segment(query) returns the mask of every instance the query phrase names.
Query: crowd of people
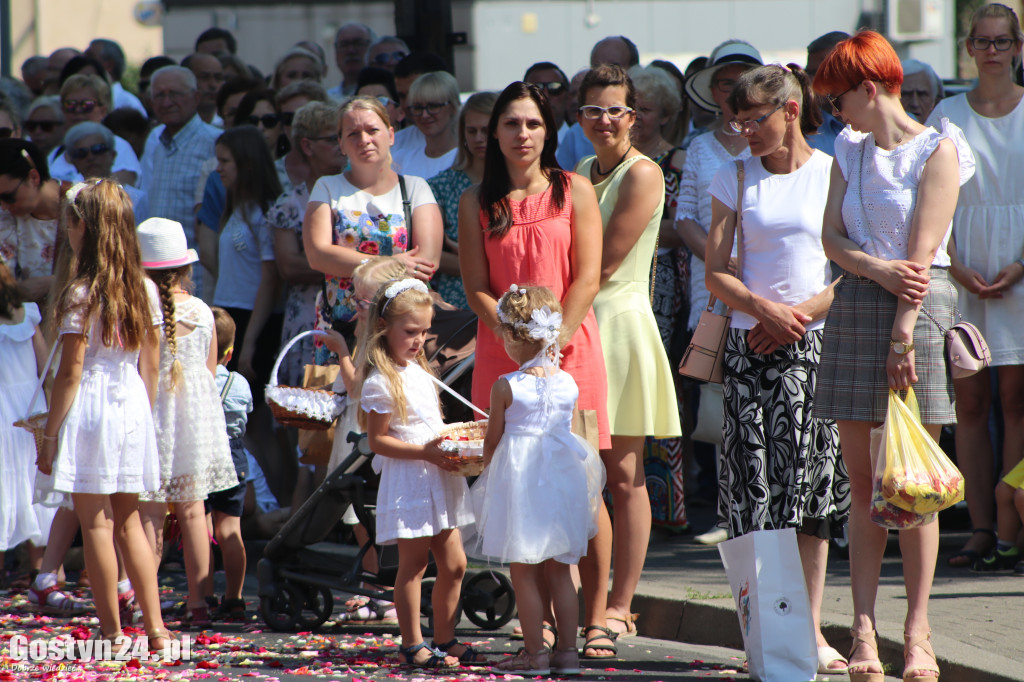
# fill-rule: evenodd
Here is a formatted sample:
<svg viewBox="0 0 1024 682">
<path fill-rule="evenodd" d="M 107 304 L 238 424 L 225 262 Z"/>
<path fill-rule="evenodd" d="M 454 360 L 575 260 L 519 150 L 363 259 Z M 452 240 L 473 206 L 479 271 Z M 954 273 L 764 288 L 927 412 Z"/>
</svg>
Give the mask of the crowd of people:
<svg viewBox="0 0 1024 682">
<path fill-rule="evenodd" d="M 974 534 L 949 565 L 1024 574 L 1020 537 L 1024 498 L 1024 348 L 1015 333 L 1024 298 L 1024 202 L 1017 164 L 1024 139 L 1023 87 L 1016 82 L 1024 36 L 1014 10 L 992 3 L 976 10 L 963 41 L 979 75 L 969 92 L 945 98 L 941 78 L 923 61 L 903 60 L 877 32 L 829 32 L 809 44 L 806 64 L 767 64 L 753 43 L 731 38 L 681 70 L 668 61 L 641 66 L 638 47 L 623 35 L 601 39 L 573 78 L 552 62 L 538 61 L 516 82 L 463 97 L 445 61 L 353 21 L 338 29 L 333 49 L 342 82 L 326 83 L 327 55 L 315 40 L 289 46 L 266 75 L 239 59 L 234 35 L 216 27 L 201 33 L 187 58 L 152 57 L 141 66 L 137 95 L 122 85 L 127 63 L 118 43 L 106 39 L 32 58 L 0 90 L 0 463 L 0 554 L 28 542 L 30 575 L 4 574 L 38 609 L 62 616 L 96 609 L 102 637 L 118 641 L 122 625 L 141 620 L 153 643 L 170 639 L 162 614 L 195 628 L 243 616 L 244 534 L 272 531 L 306 496 L 325 469 L 297 461 L 296 431 L 276 425 L 262 397 L 279 353 L 298 334 L 316 328 L 283 358 L 277 380 L 300 386 L 306 364 L 340 366 L 335 390 L 349 397 L 341 429 L 365 431 L 378 458 L 377 541 L 400 547 L 393 605 L 351 600 L 347 617 L 398 624 L 407 663 L 436 668 L 486 660 L 455 637 L 454 618 L 467 553 L 511 563 L 525 648 L 497 668 L 522 674 L 577 673 L 575 565 L 584 598 L 583 657 L 615 657 L 618 639 L 638 632 L 632 606 L 653 527 L 687 530 L 686 502 L 717 505 L 719 523 L 697 539 L 708 544 L 763 529 L 795 528 L 815 625 L 819 671 L 881 682 L 873 605 L 887 531 L 872 518 L 871 429 L 884 421 L 889 391 L 914 387 L 929 434 L 953 423 Z M 478 318 L 471 399 L 491 414 L 484 442 L 487 471 L 469 490 L 438 443 L 443 420 L 423 345 L 436 311 L 469 310 Z M 899 529 L 907 597 L 904 681 L 938 678 L 926 609 L 939 548 L 935 518 L 907 518 Z M 828 547 L 847 529 L 855 615 L 848 658 L 829 645 L 820 627 Z M 722 389 L 682 378 L 675 372 L 702 313 L 718 300 L 731 310 Z M 992 368 L 954 382 L 946 363 L 943 332 L 960 317 L 979 325 L 992 350 Z M 181 606 L 160 603 L 156 582 L 169 504 L 180 530 L 189 593 Z M 86 604 L 61 589 L 62 562 L 80 528 L 93 603 Z M 427 645 L 419 629 L 420 583 L 429 552 L 435 557 L 435 641 Z M 37 442 L 11 424 L 44 407 L 32 398 L 43 384 L 51 388 Z M 221 600 L 214 598 L 209 533 L 217 538 L 229 581 Z M 694 423 L 718 409 L 709 442 L 692 439 Z"/>
</svg>

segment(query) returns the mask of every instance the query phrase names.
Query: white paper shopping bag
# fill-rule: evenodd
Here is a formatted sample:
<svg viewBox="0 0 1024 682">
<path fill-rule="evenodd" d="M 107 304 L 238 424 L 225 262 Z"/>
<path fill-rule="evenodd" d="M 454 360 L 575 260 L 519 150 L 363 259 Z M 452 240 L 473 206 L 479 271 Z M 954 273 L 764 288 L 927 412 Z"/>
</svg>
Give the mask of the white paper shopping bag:
<svg viewBox="0 0 1024 682">
<path fill-rule="evenodd" d="M 735 601 L 751 677 L 762 682 L 809 682 L 815 680 L 817 667 L 817 652 L 808 597 L 794 528 L 779 530 L 756 531 L 724 542 L 718 545 Z"/>
</svg>

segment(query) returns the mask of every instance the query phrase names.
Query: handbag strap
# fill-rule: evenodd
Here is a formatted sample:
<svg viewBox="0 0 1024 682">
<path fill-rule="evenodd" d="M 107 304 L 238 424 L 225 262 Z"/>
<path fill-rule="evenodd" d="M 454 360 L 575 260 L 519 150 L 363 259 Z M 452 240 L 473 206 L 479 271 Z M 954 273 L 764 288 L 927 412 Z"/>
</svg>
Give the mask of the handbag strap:
<svg viewBox="0 0 1024 682">
<path fill-rule="evenodd" d="M 42 391 L 45 380 L 48 374 L 54 358 L 56 349 L 60 343 L 60 337 L 53 342 L 49 355 L 32 396 L 28 404 L 26 419 L 32 415 L 32 411 L 37 399 Z"/>
<path fill-rule="evenodd" d="M 403 211 L 405 220 L 405 225 L 409 238 L 411 247 L 412 233 L 412 219 L 411 202 L 408 196 L 404 174 L 399 174 L 398 179 L 403 207 Z"/>
<path fill-rule="evenodd" d="M 742 235 L 742 224 L 743 194 L 745 175 L 744 161 L 736 159 L 735 163 L 737 170 L 737 189 L 735 239 L 737 251 L 737 272 L 736 276 L 742 281 L 743 242 Z M 709 313 L 714 311 L 714 306 L 718 299 L 713 293 L 709 292 L 709 301 L 706 309 Z M 731 309 L 727 308 L 725 315 L 731 315 Z"/>
</svg>

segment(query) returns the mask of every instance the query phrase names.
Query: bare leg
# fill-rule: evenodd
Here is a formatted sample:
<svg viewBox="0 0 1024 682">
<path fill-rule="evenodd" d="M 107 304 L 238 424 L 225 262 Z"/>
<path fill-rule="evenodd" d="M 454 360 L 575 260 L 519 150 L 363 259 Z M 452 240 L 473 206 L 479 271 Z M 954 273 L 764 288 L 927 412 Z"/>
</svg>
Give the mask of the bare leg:
<svg viewBox="0 0 1024 682">
<path fill-rule="evenodd" d="M 432 593 L 432 601 L 434 620 L 434 641 L 440 645 L 455 639 L 455 616 L 467 563 L 463 548 L 459 531 L 455 529 L 443 531 L 433 538 L 430 546 L 434 556 L 437 573 Z M 458 657 L 465 651 L 463 646 L 450 651 L 451 655 Z"/>
<path fill-rule="evenodd" d="M 127 572 L 136 594 L 136 598 L 142 611 L 145 631 L 150 635 L 150 650 L 154 651 L 163 648 L 163 641 L 154 634 L 166 631 L 161 615 L 159 591 L 157 580 L 157 568 L 155 564 L 142 527 L 137 496 L 133 494 L 115 494 L 110 497 L 114 515 L 115 529 Z"/>
<path fill-rule="evenodd" d="M 162 560 L 164 539 L 163 534 L 165 520 L 169 506 L 164 502 L 139 502 L 141 523 L 146 537 L 155 557 L 155 565 L 159 567 Z"/>
<path fill-rule="evenodd" d="M 631 600 L 638 584 L 648 549 L 652 516 L 642 460 L 644 437 L 628 437 L 612 436 L 612 449 L 600 452 L 607 471 L 607 487 L 612 496 L 614 512 L 614 577 L 606 611 L 609 621 L 609 627 L 620 633 L 627 630 L 627 625 L 619 619 L 631 622 Z"/>
<path fill-rule="evenodd" d="M 874 609 L 882 560 L 886 543 L 887 531 L 870 521 L 870 504 L 872 492 L 872 471 L 870 459 L 870 430 L 878 424 L 849 421 L 838 421 L 838 426 L 843 458 L 850 480 L 851 505 L 848 530 L 849 536 L 851 582 L 854 610 L 853 630 L 867 634 L 875 629 Z M 870 666 L 865 662 L 875 660 L 875 652 L 862 645 L 851 651 L 850 666 L 852 672 L 881 672 L 877 662 Z"/>
<path fill-rule="evenodd" d="M 216 535 L 223 559 L 226 581 L 225 598 L 230 599 L 241 599 L 247 558 L 241 533 L 241 527 L 240 518 L 219 512 L 214 512 L 216 523 Z"/>
<path fill-rule="evenodd" d="M 828 547 L 828 541 L 823 539 L 797 532 L 797 539 L 810 605 L 817 647 L 829 647 L 828 643 L 821 631 L 821 610 L 826 576 Z M 841 661 L 834 661 L 829 667 L 839 669 L 845 668 Z"/>
<path fill-rule="evenodd" d="M 612 549 L 612 529 L 611 520 L 605 505 L 602 500 L 598 505 L 597 534 L 588 542 L 588 554 L 580 560 L 579 570 L 585 609 L 585 626 L 607 627 L 606 610 Z M 586 648 L 583 654 L 588 657 L 613 657 L 610 652 Z"/>
<path fill-rule="evenodd" d="M 79 523 L 78 518 L 73 510 L 61 506 L 56 513 L 50 529 L 48 539 L 39 568 L 40 573 L 57 573 L 79 529 Z"/>
<path fill-rule="evenodd" d="M 511 563 L 510 568 L 510 576 L 515 590 L 518 615 L 523 630 L 524 646 L 528 654 L 536 655 L 540 653 L 545 644 L 542 632 L 544 604 L 540 594 L 539 585 L 544 579 L 542 565 L 533 564 Z"/>
<path fill-rule="evenodd" d="M 553 605 L 554 621 L 559 633 L 558 650 L 576 650 L 577 630 L 579 618 L 579 608 L 576 590 L 572 580 L 571 567 L 553 560 L 549 560 L 543 563 L 545 580 L 543 582 L 551 596 L 551 600 L 542 602 L 546 606 Z"/>
<path fill-rule="evenodd" d="M 1017 534 L 1021 524 L 1021 518 L 1015 506 L 1015 495 L 1016 491 L 1001 480 L 996 486 L 995 493 L 997 505 L 998 539 L 1012 544 L 1016 544 Z"/>
<path fill-rule="evenodd" d="M 423 643 L 420 621 L 421 586 L 422 578 L 427 566 L 433 537 L 398 539 L 399 563 L 394 594 L 394 601 L 404 649 Z M 415 653 L 414 661 L 419 662 L 426 661 L 432 654 L 424 648 Z M 452 662 L 458 662 L 453 657 Z"/>
<path fill-rule="evenodd" d="M 993 525 L 993 451 L 989 429 L 989 416 L 991 409 L 991 374 L 988 368 L 971 377 L 954 380 L 956 399 L 957 425 L 955 436 L 957 463 L 965 478 L 965 496 L 973 529 L 991 529 Z M 975 551 L 984 556 L 994 543 L 989 533 L 974 533 L 964 546 L 963 551 Z M 1019 445 L 1024 433 L 1021 429 L 1011 436 L 1012 427 L 1008 423 L 1006 430 L 1006 446 L 1013 440 Z M 972 560 L 968 557 L 952 559 L 951 566 L 969 566 Z"/>
<path fill-rule="evenodd" d="M 175 502 L 175 508 L 182 535 L 184 556 L 188 586 L 188 605 L 190 609 L 207 607 L 204 597 L 210 581 L 210 545 L 206 522 L 204 503 L 201 501 Z"/>
<path fill-rule="evenodd" d="M 111 637 L 119 633 L 121 629 L 119 618 L 116 587 L 117 577 L 117 563 L 114 548 L 114 528 L 115 524 L 110 496 L 91 494 L 73 494 L 74 505 L 81 524 L 85 562 L 90 575 L 92 594 L 100 625 L 100 631 L 104 636 Z"/>
</svg>

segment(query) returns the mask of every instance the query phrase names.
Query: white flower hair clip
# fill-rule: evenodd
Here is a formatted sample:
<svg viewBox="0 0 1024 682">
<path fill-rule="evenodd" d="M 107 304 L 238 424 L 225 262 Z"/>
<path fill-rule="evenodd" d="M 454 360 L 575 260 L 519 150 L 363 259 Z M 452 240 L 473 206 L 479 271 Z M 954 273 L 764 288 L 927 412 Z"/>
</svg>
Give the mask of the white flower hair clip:
<svg viewBox="0 0 1024 682">
<path fill-rule="evenodd" d="M 382 313 L 389 303 L 400 294 L 409 290 L 416 290 L 425 293 L 430 293 L 425 283 L 420 280 L 412 278 L 408 278 L 396 281 L 385 289 L 384 294 L 387 300 L 381 310 Z"/>
<path fill-rule="evenodd" d="M 91 185 L 86 182 L 82 181 L 74 184 L 65 192 L 65 198 L 68 202 L 73 204 L 77 198 L 78 194 L 84 189 Z"/>
<path fill-rule="evenodd" d="M 531 320 L 526 324 L 531 338 L 544 342 L 546 347 L 557 343 L 561 329 L 562 323 L 562 315 L 558 312 L 552 312 L 549 307 L 545 305 L 539 309 L 535 309 L 531 315 Z"/>
<path fill-rule="evenodd" d="M 499 299 L 496 305 L 496 311 L 499 321 L 503 324 L 518 326 L 525 324 L 521 322 L 515 323 L 502 312 L 501 307 L 501 303 L 509 294 L 516 293 L 520 295 L 526 295 L 526 289 L 521 287 L 513 282 L 509 288 Z"/>
</svg>

